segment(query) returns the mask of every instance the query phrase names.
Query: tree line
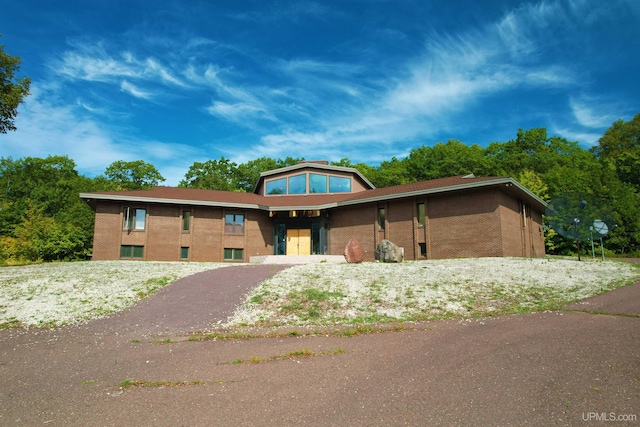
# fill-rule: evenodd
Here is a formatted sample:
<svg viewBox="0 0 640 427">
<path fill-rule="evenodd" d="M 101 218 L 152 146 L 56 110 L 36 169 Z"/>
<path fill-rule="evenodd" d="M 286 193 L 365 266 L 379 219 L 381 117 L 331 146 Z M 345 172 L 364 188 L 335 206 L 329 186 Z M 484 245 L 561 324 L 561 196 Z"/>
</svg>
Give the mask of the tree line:
<svg viewBox="0 0 640 427">
<path fill-rule="evenodd" d="M 485 147 L 468 145 L 455 139 L 413 149 L 407 157 L 400 159 L 394 157 L 375 166 L 352 162 L 345 157 L 332 165 L 357 168 L 376 188 L 471 173 L 477 176 L 511 176 L 546 201 L 571 191 L 600 198 L 614 214 L 616 227 L 605 239 L 605 247 L 610 254 L 640 257 L 640 113 L 629 121 L 617 120 L 605 132 L 594 147 L 585 150 L 577 143 L 555 136 L 549 136 L 543 127 L 518 131 L 515 139 L 504 142 L 494 142 Z M 46 158 L 0 159 L 0 262 L 44 261 L 85 259 L 91 252 L 95 214 L 79 197 L 80 192 L 136 190 L 150 188 L 166 181 L 154 166 L 141 160 L 131 162 L 117 161 L 108 166 L 103 175 L 91 178 L 78 174 L 74 161 L 65 156 L 50 156 Z M 280 159 L 263 157 L 240 164 L 223 158 L 193 163 L 178 187 L 252 192 L 261 172 L 293 165 L 305 159 L 289 157 Z M 551 254 L 571 254 L 575 249 L 573 242 L 566 241 L 549 229 L 546 238 L 547 252 Z"/>
</svg>

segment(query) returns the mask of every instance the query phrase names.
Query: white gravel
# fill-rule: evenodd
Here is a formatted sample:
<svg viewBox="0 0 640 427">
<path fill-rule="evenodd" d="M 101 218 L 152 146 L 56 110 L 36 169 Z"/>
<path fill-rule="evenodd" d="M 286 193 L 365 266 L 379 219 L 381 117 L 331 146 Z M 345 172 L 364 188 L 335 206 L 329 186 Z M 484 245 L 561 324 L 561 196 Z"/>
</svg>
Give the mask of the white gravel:
<svg viewBox="0 0 640 427">
<path fill-rule="evenodd" d="M 0 324 L 13 324 L 19 326 L 54 326 L 86 320 L 120 310 L 133 304 L 142 297 L 152 292 L 159 287 L 186 276 L 207 270 L 218 268 L 230 264 L 209 263 L 152 262 L 131 261 L 95 261 L 91 262 L 52 263 L 0 268 Z"/>
<path fill-rule="evenodd" d="M 640 269 L 632 264 L 617 262 L 598 262 L 557 259 L 479 258 L 410 262 L 399 264 L 368 263 L 358 264 L 312 264 L 297 266 L 283 271 L 266 281 L 249 295 L 244 303 L 227 322 L 226 326 L 327 324 L 375 321 L 405 321 L 456 316 L 465 317 L 505 312 L 531 311 L 545 308 L 553 301 L 568 302 L 591 296 L 640 279 Z"/>
<path fill-rule="evenodd" d="M 302 325 L 394 320 L 402 321 L 455 316 L 462 317 L 543 308 L 548 300 L 570 301 L 591 296 L 640 279 L 640 268 L 627 263 L 613 262 L 579 262 L 575 260 L 504 258 L 481 258 L 411 262 L 396 264 L 369 263 L 357 264 L 318 263 L 297 266 L 284 270 L 263 283 L 251 292 L 244 303 L 227 322 L 225 326 L 262 325 Z M 0 326 L 55 326 L 84 321 L 126 308 L 159 287 L 189 275 L 232 264 L 122 261 L 56 263 L 0 268 Z"/>
</svg>

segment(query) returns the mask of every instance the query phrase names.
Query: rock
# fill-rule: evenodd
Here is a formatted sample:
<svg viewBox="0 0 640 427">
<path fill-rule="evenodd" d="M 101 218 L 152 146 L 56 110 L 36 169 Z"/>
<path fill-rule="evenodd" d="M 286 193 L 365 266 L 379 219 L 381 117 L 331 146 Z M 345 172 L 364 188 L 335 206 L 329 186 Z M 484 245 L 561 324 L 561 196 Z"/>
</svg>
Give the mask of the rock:
<svg viewBox="0 0 640 427">
<path fill-rule="evenodd" d="M 361 244 L 357 239 L 351 238 L 348 242 L 345 248 L 344 253 L 345 258 L 348 263 L 359 263 L 363 262 L 365 254 Z"/>
<path fill-rule="evenodd" d="M 382 262 L 387 262 L 398 263 L 403 261 L 404 257 L 404 249 L 396 245 L 390 241 L 385 239 L 380 242 L 377 247 L 375 251 L 375 259 Z"/>
</svg>

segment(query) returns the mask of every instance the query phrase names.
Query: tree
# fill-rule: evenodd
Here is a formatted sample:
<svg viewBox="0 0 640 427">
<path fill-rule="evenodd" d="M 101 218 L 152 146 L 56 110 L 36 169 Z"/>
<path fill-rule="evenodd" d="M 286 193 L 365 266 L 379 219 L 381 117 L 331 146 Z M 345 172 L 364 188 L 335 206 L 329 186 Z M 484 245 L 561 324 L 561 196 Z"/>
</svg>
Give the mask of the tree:
<svg viewBox="0 0 640 427">
<path fill-rule="evenodd" d="M 30 79 L 27 77 L 17 80 L 14 74 L 20 70 L 21 57 L 8 55 L 4 50 L 4 45 L 0 44 L 0 133 L 6 133 L 10 130 L 12 131 L 16 130 L 14 123 L 18 106 L 29 93 Z"/>
<path fill-rule="evenodd" d="M 238 190 L 235 184 L 235 180 L 236 176 L 235 171 L 237 167 L 236 163 L 222 157 L 220 160 L 209 160 L 205 162 L 196 162 L 190 167 L 183 180 L 179 183 L 179 187 L 231 191 L 236 191 Z"/>
<path fill-rule="evenodd" d="M 124 161 L 117 161 L 108 166 L 105 172 L 106 178 L 116 186 L 115 190 L 136 190 L 147 189 L 157 185 L 166 180 L 153 165 L 142 160 L 128 162 Z"/>
<path fill-rule="evenodd" d="M 592 150 L 602 162 L 609 164 L 616 172 L 621 181 L 632 185 L 640 192 L 640 114 L 637 114 L 631 121 L 627 122 L 620 120 L 614 122 L 610 128 L 606 130 L 602 137 L 599 140 L 598 146 L 594 147 Z"/>
<path fill-rule="evenodd" d="M 79 175 L 75 169 L 75 163 L 66 156 L 50 156 L 45 159 L 28 157 L 14 161 L 10 158 L 0 158 L 0 238 L 4 250 L 0 257 L 6 258 L 11 257 L 31 260 L 78 259 L 90 253 L 94 226 L 94 214 L 90 207 L 79 198 L 80 192 L 105 190 L 96 185 L 93 180 Z"/>
<path fill-rule="evenodd" d="M 412 150 L 407 160 L 406 158 L 408 171 L 413 180 L 418 181 L 461 175 L 471 174 L 472 173 L 481 176 L 486 174 L 488 169 L 487 164 L 488 160 L 485 157 L 485 151 L 479 145 L 475 144 L 469 146 L 455 139 L 451 139 L 445 144 L 440 142 L 431 147 L 423 146 L 419 148 Z"/>
</svg>

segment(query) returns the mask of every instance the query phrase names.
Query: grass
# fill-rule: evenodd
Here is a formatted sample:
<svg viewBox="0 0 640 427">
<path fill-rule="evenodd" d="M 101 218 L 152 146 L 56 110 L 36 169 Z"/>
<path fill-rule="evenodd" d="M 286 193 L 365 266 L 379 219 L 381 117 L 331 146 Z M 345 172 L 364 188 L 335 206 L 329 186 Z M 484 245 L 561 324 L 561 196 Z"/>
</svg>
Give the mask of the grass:
<svg viewBox="0 0 640 427">
<path fill-rule="evenodd" d="M 188 381 L 157 381 L 135 380 L 128 379 L 123 381 L 119 384 L 119 388 L 124 389 L 129 389 L 139 387 L 149 387 L 153 388 L 172 387 L 178 387 L 198 385 L 203 385 L 206 383 L 200 380 Z"/>
<path fill-rule="evenodd" d="M 300 358 L 326 356 L 337 355 L 346 353 L 346 350 L 340 348 L 327 351 L 317 352 L 304 348 L 306 349 L 295 350 L 282 355 L 277 355 L 266 358 L 261 358 L 257 356 L 253 356 L 249 359 L 236 359 L 225 364 L 232 364 L 236 365 L 243 364 L 254 364 L 277 361 L 280 360 Z"/>
</svg>

